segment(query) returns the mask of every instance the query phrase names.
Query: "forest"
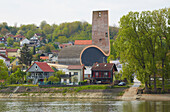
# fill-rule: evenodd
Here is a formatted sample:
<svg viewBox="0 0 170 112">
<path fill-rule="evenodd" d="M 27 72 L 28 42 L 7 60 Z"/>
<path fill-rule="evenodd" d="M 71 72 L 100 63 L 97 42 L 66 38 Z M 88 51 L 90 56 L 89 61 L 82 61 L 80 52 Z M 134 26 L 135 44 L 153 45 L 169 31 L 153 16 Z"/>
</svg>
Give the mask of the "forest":
<svg viewBox="0 0 170 112">
<path fill-rule="evenodd" d="M 46 21 L 42 21 L 39 26 L 35 25 L 36 24 L 20 25 L 20 27 L 17 27 L 17 25 L 11 26 L 7 26 L 9 25 L 5 22 L 0 23 L 0 37 L 2 37 L 6 35 L 8 33 L 12 33 L 10 34 L 16 35 L 20 34 L 24 36 L 29 39 L 36 33 L 41 34 L 41 38 L 42 36 L 44 40 L 46 39 L 47 41 L 43 41 L 46 43 L 44 44 L 57 42 L 61 43 L 65 43 L 70 41 L 74 42 L 74 40 L 89 40 L 91 39 L 92 31 L 92 25 L 87 22 L 82 22 L 78 21 L 67 23 L 62 23 L 58 25 L 56 24 L 49 25 Z M 109 31 L 110 29 L 110 38 L 112 39 L 116 38 L 119 29 L 118 27 L 110 26 Z"/>
</svg>

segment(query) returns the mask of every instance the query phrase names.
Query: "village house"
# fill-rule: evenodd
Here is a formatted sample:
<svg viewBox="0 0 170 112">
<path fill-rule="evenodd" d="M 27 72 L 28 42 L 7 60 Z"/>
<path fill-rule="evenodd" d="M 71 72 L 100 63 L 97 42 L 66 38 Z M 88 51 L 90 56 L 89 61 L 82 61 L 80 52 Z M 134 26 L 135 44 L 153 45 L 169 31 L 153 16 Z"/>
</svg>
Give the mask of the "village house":
<svg viewBox="0 0 170 112">
<path fill-rule="evenodd" d="M 60 44 L 58 45 L 59 49 L 65 48 L 66 47 L 74 45 L 71 43 L 62 43 L 64 44 Z"/>
<path fill-rule="evenodd" d="M 10 67 L 13 68 L 15 66 L 19 66 L 21 70 L 21 71 L 25 72 L 27 70 L 27 66 L 24 64 L 19 63 L 19 57 L 18 57 L 10 63 Z"/>
<path fill-rule="evenodd" d="M 7 49 L 7 53 L 8 57 L 20 57 L 20 49 Z"/>
<path fill-rule="evenodd" d="M 6 37 L 0 37 L 0 44 L 3 43 L 5 44 L 7 40 L 6 41 Z"/>
<path fill-rule="evenodd" d="M 113 76 L 115 71 L 117 71 L 116 65 L 113 63 L 95 63 L 92 67 L 91 71 L 92 69 L 92 77 L 91 77 L 94 83 L 112 83 L 113 81 Z"/>
<path fill-rule="evenodd" d="M 2 59 L 5 63 L 8 68 L 10 65 L 10 59 L 9 58 L 2 54 L 0 54 L 0 59 Z"/>
<path fill-rule="evenodd" d="M 26 78 L 31 79 L 34 81 L 31 83 L 36 84 L 37 84 L 39 80 L 40 81 L 42 81 L 40 82 L 44 81 L 45 78 L 47 78 L 47 79 L 51 76 L 53 75 L 54 71 L 46 62 L 35 62 L 25 71 L 27 72 L 31 73 L 29 74 L 31 75 Z"/>
<path fill-rule="evenodd" d="M 26 38 L 24 38 L 24 39 L 20 41 L 20 46 L 23 46 L 25 44 L 29 44 L 31 42 Z"/>
<path fill-rule="evenodd" d="M 2 54 L 6 56 L 7 56 L 7 53 L 6 49 L 0 49 L 0 54 Z"/>
<path fill-rule="evenodd" d="M 68 72 L 65 73 L 68 74 L 71 78 L 72 82 L 78 83 L 79 82 L 84 80 L 84 69 L 85 69 L 84 65 L 68 65 L 68 69 L 67 67 L 68 71 Z M 72 81 L 75 79 L 76 79 L 76 81 Z M 74 78 L 74 79 L 73 80 L 73 78 Z"/>
<path fill-rule="evenodd" d="M 20 34 L 17 35 L 13 37 L 11 38 L 13 38 L 15 42 L 19 42 L 25 38 L 26 38 L 26 37 Z"/>
</svg>

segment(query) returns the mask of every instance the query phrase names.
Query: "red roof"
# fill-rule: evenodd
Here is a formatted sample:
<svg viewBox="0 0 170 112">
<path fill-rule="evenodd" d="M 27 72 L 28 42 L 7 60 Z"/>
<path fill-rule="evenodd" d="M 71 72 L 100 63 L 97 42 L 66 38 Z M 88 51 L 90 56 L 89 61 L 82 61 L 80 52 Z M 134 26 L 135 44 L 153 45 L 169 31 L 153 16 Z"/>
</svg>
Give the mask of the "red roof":
<svg viewBox="0 0 170 112">
<path fill-rule="evenodd" d="M 75 45 L 92 45 L 92 40 L 75 40 L 74 46 Z"/>
<path fill-rule="evenodd" d="M 73 69 L 71 70 L 81 69 L 85 66 L 83 65 L 69 65 L 68 68 L 69 70 Z"/>
<path fill-rule="evenodd" d="M 17 52 L 19 50 L 17 49 L 7 49 L 7 52 Z"/>
<path fill-rule="evenodd" d="M 60 44 L 59 46 L 60 48 L 64 48 L 68 46 L 71 46 L 73 44 L 71 43 L 63 43 L 65 44 Z"/>
<path fill-rule="evenodd" d="M 98 72 L 98 70 L 102 71 L 106 71 L 104 70 L 108 71 L 112 70 L 114 67 L 115 71 L 117 71 L 116 67 L 114 63 L 96 63 L 93 65 L 91 70 L 97 70 Z"/>
<path fill-rule="evenodd" d="M 54 70 L 45 62 L 35 62 L 25 71 L 27 71 L 35 64 L 36 64 L 41 68 L 43 72 L 54 72 Z"/>
<path fill-rule="evenodd" d="M 47 60 L 45 59 L 49 59 L 49 56 L 40 56 L 40 59 Z"/>
<path fill-rule="evenodd" d="M 0 54 L 0 56 L 4 58 L 8 61 L 10 61 L 10 59 L 4 55 L 2 54 Z"/>
<path fill-rule="evenodd" d="M 17 35 L 13 37 L 21 38 L 25 38 L 26 37 L 20 34 Z"/>
</svg>

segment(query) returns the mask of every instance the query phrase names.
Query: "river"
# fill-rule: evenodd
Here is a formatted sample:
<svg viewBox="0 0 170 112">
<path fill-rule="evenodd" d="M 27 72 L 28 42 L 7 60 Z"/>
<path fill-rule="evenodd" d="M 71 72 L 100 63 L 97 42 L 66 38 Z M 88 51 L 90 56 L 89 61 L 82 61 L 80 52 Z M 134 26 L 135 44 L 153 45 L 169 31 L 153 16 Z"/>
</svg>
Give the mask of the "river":
<svg viewBox="0 0 170 112">
<path fill-rule="evenodd" d="M 91 99 L 65 99 L 45 98 L 18 98 L 20 99 L 14 98 L 10 99 L 6 98 L 1 98 L 0 101 L 0 111 L 3 112 L 166 112 L 170 111 L 170 101 L 140 101 L 136 100 L 134 101 L 120 101 L 111 100 Z"/>
</svg>

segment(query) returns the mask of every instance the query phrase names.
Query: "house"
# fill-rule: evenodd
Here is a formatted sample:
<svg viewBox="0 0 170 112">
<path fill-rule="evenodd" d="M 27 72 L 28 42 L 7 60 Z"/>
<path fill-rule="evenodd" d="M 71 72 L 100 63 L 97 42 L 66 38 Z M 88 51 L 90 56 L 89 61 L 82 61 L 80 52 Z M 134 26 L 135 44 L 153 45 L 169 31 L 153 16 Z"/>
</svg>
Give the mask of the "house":
<svg viewBox="0 0 170 112">
<path fill-rule="evenodd" d="M 75 40 L 74 45 L 92 45 L 92 40 Z"/>
<path fill-rule="evenodd" d="M 7 49 L 7 55 L 11 57 L 20 57 L 20 49 Z"/>
<path fill-rule="evenodd" d="M 71 43 L 62 43 L 64 44 L 60 44 L 58 45 L 59 49 L 65 48 L 66 47 L 74 45 Z"/>
<path fill-rule="evenodd" d="M 25 44 L 29 44 L 31 42 L 26 38 L 24 38 L 24 39 L 20 41 L 20 46 L 23 46 Z"/>
<path fill-rule="evenodd" d="M 26 37 L 20 34 L 17 35 L 13 37 L 13 38 L 15 42 L 19 42 L 25 38 L 26 38 Z"/>
<path fill-rule="evenodd" d="M 0 54 L 0 59 L 2 59 L 5 63 L 8 68 L 10 65 L 10 59 L 9 58 L 2 54 Z"/>
<path fill-rule="evenodd" d="M 3 43 L 5 44 L 7 40 L 6 37 L 0 37 L 0 44 Z"/>
<path fill-rule="evenodd" d="M 0 49 L 0 54 L 2 54 L 6 56 L 7 56 L 7 50 L 5 49 Z"/>
<path fill-rule="evenodd" d="M 66 83 L 67 84 L 71 83 L 71 76 L 67 74 L 63 74 L 65 75 L 60 75 L 61 81 L 61 83 Z"/>
<path fill-rule="evenodd" d="M 30 38 L 30 45 L 34 45 L 36 47 L 40 46 L 40 42 L 38 37 L 36 36 L 32 36 L 34 37 Z"/>
<path fill-rule="evenodd" d="M 76 78 L 76 81 L 72 81 L 74 80 L 71 81 L 77 83 L 84 80 L 84 69 L 85 69 L 84 65 L 68 65 L 68 69 L 67 67 L 68 70 L 69 71 L 65 73 L 67 74 L 71 77 L 72 77 L 73 80 L 73 77 Z"/>
<path fill-rule="evenodd" d="M 15 66 L 19 66 L 20 65 L 21 67 L 21 69 L 24 73 L 27 69 L 27 66 L 25 64 L 21 64 L 19 62 L 19 57 L 16 58 L 16 59 L 12 61 L 10 65 L 11 67 Z"/>
<path fill-rule="evenodd" d="M 31 73 L 30 76 L 26 77 L 29 79 L 32 79 L 33 80 L 33 84 L 37 84 L 38 81 L 44 81 L 45 78 L 47 78 L 47 79 L 51 76 L 53 75 L 54 71 L 46 62 L 35 62 L 25 71 Z"/>
<path fill-rule="evenodd" d="M 91 68 L 93 67 L 89 66 L 86 66 L 84 72 L 84 79 L 90 79 L 91 77 Z"/>
<path fill-rule="evenodd" d="M 93 81 L 93 83 L 112 83 L 113 81 L 113 76 L 115 71 L 117 71 L 116 65 L 113 63 L 95 63 L 92 67 L 91 71 L 92 69 L 92 76 L 91 77 Z"/>
</svg>

